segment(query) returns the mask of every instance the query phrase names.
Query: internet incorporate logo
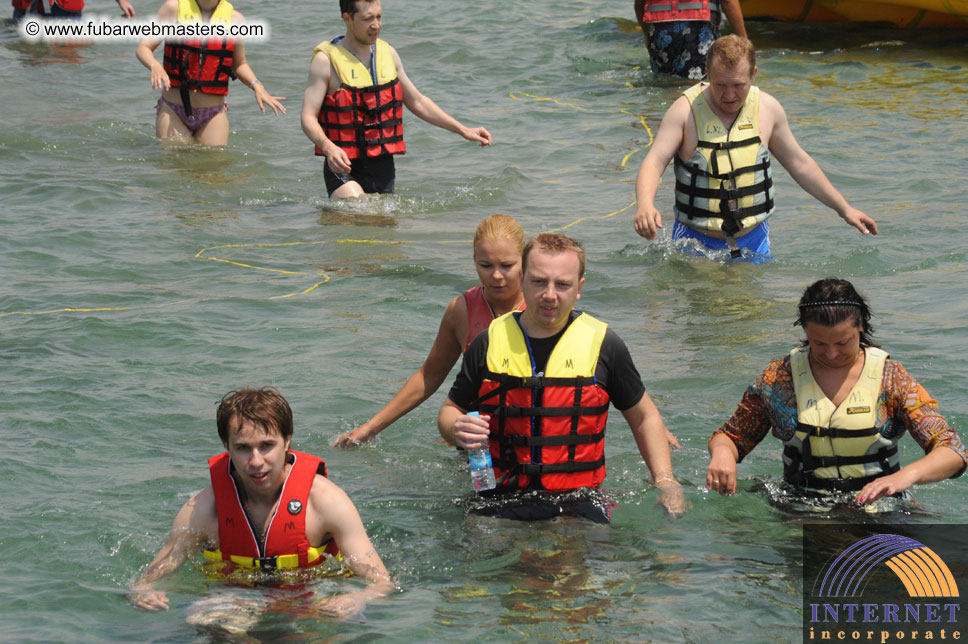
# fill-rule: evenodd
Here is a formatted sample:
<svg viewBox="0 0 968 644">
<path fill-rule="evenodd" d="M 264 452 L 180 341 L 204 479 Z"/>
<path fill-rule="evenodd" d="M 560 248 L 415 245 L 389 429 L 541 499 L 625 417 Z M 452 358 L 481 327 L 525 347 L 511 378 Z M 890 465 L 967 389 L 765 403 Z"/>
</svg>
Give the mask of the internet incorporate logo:
<svg viewBox="0 0 968 644">
<path fill-rule="evenodd" d="M 864 582 L 870 572 L 883 563 L 894 572 L 907 590 L 910 597 L 959 597 L 957 583 L 948 567 L 935 552 L 920 542 L 907 537 L 891 534 L 878 534 L 860 540 L 847 548 L 828 566 L 821 581 L 818 597 L 858 597 L 863 592 Z"/>
<path fill-rule="evenodd" d="M 879 526 L 853 526 L 854 530 L 839 525 L 809 526 L 804 526 L 804 642 L 912 642 L 960 640 L 963 630 L 960 620 L 961 601 L 957 580 L 944 558 L 920 540 L 905 535 L 878 533 L 862 536 L 831 554 L 822 552 L 825 546 L 844 543 L 844 535 L 873 530 Z M 815 562 L 825 555 L 826 563 L 817 571 L 809 569 L 810 554 Z M 967 526 L 916 526 L 917 530 L 949 528 L 965 530 Z M 962 551 L 956 562 L 963 570 L 968 558 Z M 950 544 L 952 534 L 946 534 L 944 541 Z"/>
</svg>

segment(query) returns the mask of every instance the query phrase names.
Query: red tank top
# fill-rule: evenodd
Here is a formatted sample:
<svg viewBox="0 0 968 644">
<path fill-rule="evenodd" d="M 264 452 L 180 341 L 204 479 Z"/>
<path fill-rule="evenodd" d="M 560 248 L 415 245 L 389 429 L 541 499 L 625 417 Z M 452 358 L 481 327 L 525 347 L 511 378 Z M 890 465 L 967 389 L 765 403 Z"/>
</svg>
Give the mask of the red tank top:
<svg viewBox="0 0 968 644">
<path fill-rule="evenodd" d="M 466 351 L 472 341 L 483 331 L 487 330 L 490 324 L 495 318 L 493 310 L 484 297 L 483 287 L 479 285 L 466 290 L 463 296 L 466 304 L 468 317 L 468 334 L 463 351 Z M 516 310 L 525 310 L 525 305 L 523 301 Z"/>
</svg>

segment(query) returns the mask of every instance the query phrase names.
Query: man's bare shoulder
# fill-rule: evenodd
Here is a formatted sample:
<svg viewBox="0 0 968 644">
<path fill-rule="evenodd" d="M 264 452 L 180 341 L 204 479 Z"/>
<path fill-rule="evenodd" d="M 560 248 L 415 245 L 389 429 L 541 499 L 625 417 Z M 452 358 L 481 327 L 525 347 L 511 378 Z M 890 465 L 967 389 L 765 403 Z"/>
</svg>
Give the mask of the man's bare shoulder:
<svg viewBox="0 0 968 644">
<path fill-rule="evenodd" d="M 178 518 L 184 521 L 185 526 L 206 536 L 217 534 L 218 516 L 213 487 L 208 485 L 190 498 L 185 504 Z"/>
<path fill-rule="evenodd" d="M 313 51 L 311 63 L 311 70 L 318 67 L 328 71 L 331 65 L 330 58 L 325 51 L 318 46 Z"/>
<path fill-rule="evenodd" d="M 761 88 L 759 88 L 760 102 L 761 108 L 765 108 L 773 110 L 776 109 L 782 110 L 782 106 L 778 100 L 770 94 Z"/>
<path fill-rule="evenodd" d="M 321 500 L 326 501 L 330 500 L 334 497 L 345 496 L 345 492 L 337 485 L 327 477 L 320 474 L 316 474 L 313 480 L 310 492 L 310 498 L 312 501 Z"/>
<path fill-rule="evenodd" d="M 680 95 L 668 109 L 663 117 L 660 127 L 665 126 L 673 126 L 684 127 L 690 118 L 691 112 L 691 104 L 686 96 Z"/>
<path fill-rule="evenodd" d="M 329 479 L 317 473 L 314 479 L 310 492 L 309 502 L 315 513 L 324 523 L 327 531 L 333 531 L 335 525 L 343 521 L 347 512 L 355 511 L 355 506 L 343 489 Z"/>
<path fill-rule="evenodd" d="M 233 23 L 241 23 L 245 22 L 244 16 L 237 10 L 233 9 L 233 13 L 232 20 Z"/>
<path fill-rule="evenodd" d="M 782 106 L 776 98 L 764 91 L 760 89 L 759 104 L 759 117 L 760 135 L 765 146 L 769 147 L 773 139 L 773 135 L 776 131 L 779 124 L 786 124 L 786 118 L 785 112 Z"/>
<path fill-rule="evenodd" d="M 213 486 L 210 484 L 196 493 L 190 498 L 188 503 L 192 504 L 198 511 L 209 509 L 215 512 L 215 496 Z"/>
</svg>

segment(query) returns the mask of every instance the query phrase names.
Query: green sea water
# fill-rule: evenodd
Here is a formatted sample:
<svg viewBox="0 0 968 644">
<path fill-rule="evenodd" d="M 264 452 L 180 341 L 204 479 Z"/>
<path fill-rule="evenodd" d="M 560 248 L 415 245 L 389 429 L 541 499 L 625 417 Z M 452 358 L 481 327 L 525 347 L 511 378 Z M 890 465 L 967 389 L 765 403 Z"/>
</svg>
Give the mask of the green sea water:
<svg viewBox="0 0 968 644">
<path fill-rule="evenodd" d="M 768 438 L 740 467 L 740 493 L 727 499 L 705 492 L 706 442 L 766 363 L 798 342 L 794 305 L 806 284 L 830 274 L 852 279 L 873 303 L 877 339 L 935 396 L 954 427 L 968 431 L 968 388 L 963 364 L 968 348 L 968 247 L 964 193 L 968 151 L 968 46 L 963 36 L 832 26 L 748 25 L 758 49 L 758 84 L 784 103 L 795 135 L 852 203 L 878 220 L 881 235 L 864 238 L 799 189 L 781 168 L 776 172 L 778 213 L 772 220 L 773 261 L 765 265 L 729 264 L 681 255 L 665 236 L 650 244 L 631 230 L 634 175 L 668 106 L 686 85 L 651 75 L 630 2 L 472 3 L 385 0 L 383 37 L 396 46 L 415 85 L 464 122 L 489 128 L 495 145 L 485 150 L 408 116 L 407 155 L 398 160 L 397 194 L 362 206 L 329 202 L 322 179 L 322 163 L 299 128 L 299 109 L 312 47 L 343 32 L 335 3 L 236 3 L 247 17 L 271 24 L 271 40 L 247 47 L 248 60 L 271 93 L 287 97 L 287 116 L 260 115 L 248 89 L 234 83 L 229 96 L 232 134 L 228 149 L 168 148 L 154 140 L 154 92 L 130 42 L 73 47 L 24 44 L 9 25 L 0 32 L 0 432 L 7 458 L 0 484 L 0 640 L 14 642 L 217 642 L 185 622 L 193 604 L 214 592 L 196 566 L 187 566 L 163 584 L 172 599 L 171 612 L 145 615 L 130 608 L 123 593 L 161 547 L 178 507 L 207 482 L 206 458 L 220 451 L 212 404 L 233 387 L 274 385 L 291 401 L 297 422 L 293 447 L 321 455 L 356 505 L 400 592 L 369 606 L 362 617 L 344 623 L 297 609 L 269 613 L 250 631 L 251 642 L 474 641 L 635 642 L 800 641 L 800 518 L 775 510 L 754 482 L 779 475 L 780 443 Z M 587 246 L 590 264 L 580 306 L 611 324 L 625 340 L 667 424 L 684 444 L 672 459 L 693 508 L 674 522 L 656 508 L 656 490 L 619 413 L 609 423 L 607 491 L 617 503 L 611 527 L 574 521 L 528 524 L 468 516 L 469 475 L 455 452 L 440 444 L 435 422 L 443 391 L 366 446 L 343 451 L 328 447 L 333 437 L 369 419 L 424 359 L 449 299 L 475 283 L 469 239 L 479 220 L 497 211 L 514 215 L 529 234 L 563 228 Z M 920 511 L 890 516 L 886 521 L 968 523 L 964 482 L 955 479 L 917 489 Z M 673 195 L 668 171 L 657 204 L 668 216 Z M 352 579 L 319 584 L 320 595 L 357 586 Z M 108 0 L 90 0 L 89 12 L 117 12 Z M 903 442 L 903 461 L 919 457 L 914 441 Z"/>
</svg>

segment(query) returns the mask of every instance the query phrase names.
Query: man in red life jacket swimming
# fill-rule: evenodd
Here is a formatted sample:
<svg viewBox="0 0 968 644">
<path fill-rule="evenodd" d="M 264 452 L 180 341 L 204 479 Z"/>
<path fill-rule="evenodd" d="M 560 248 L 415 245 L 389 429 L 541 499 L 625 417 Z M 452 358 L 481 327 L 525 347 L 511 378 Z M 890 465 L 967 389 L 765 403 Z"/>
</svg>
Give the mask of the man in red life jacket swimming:
<svg viewBox="0 0 968 644">
<path fill-rule="evenodd" d="M 293 429 L 292 412 L 286 400 L 272 388 L 235 390 L 223 397 L 217 413 L 218 432 L 227 452 L 209 459 L 211 484 L 190 498 L 179 511 L 167 541 L 139 581 L 133 586 L 132 603 L 138 608 L 151 611 L 168 609 L 168 595 L 154 588 L 154 582 L 176 571 L 193 554 L 204 548 L 206 559 L 225 562 L 228 568 L 238 567 L 266 571 L 312 567 L 339 553 L 351 570 L 369 582 L 367 588 L 319 601 L 315 607 L 344 617 L 360 612 L 368 600 L 388 595 L 395 587 L 369 539 L 354 504 L 342 490 L 327 478 L 325 464 L 315 456 L 289 449 Z"/>
<path fill-rule="evenodd" d="M 564 235 L 545 233 L 530 240 L 522 254 L 525 311 L 513 311 L 496 319 L 473 340 L 464 355 L 462 367 L 438 415 L 438 429 L 445 440 L 467 450 L 489 445 L 500 494 L 508 494 L 493 507 L 475 510 L 479 514 L 530 520 L 573 514 L 600 523 L 609 523 L 611 504 L 597 492 L 605 476 L 604 442 L 608 405 L 613 404 L 625 417 L 640 453 L 661 492 L 659 501 L 673 517 L 682 514 L 686 508 L 681 487 L 673 474 L 666 428 L 659 412 L 646 391 L 625 344 L 605 323 L 574 309 L 584 283 L 585 253 L 580 244 Z M 479 411 L 480 416 L 467 415 L 468 411 Z"/>
<path fill-rule="evenodd" d="M 477 141 L 482 147 L 491 145 L 491 134 L 483 127 L 468 128 L 449 115 L 429 98 L 420 93 L 407 76 L 397 51 L 379 37 L 382 24 L 382 8 L 380 0 L 339 0 L 342 18 L 347 28 L 345 36 L 318 45 L 314 50 L 301 116 L 302 129 L 316 147 L 316 155 L 325 156 L 324 177 L 330 198 L 356 198 L 365 193 L 393 193 L 395 170 L 393 155 L 405 153 L 402 121 L 404 105 L 418 117 L 436 126 L 459 134 L 469 141 Z"/>
</svg>

